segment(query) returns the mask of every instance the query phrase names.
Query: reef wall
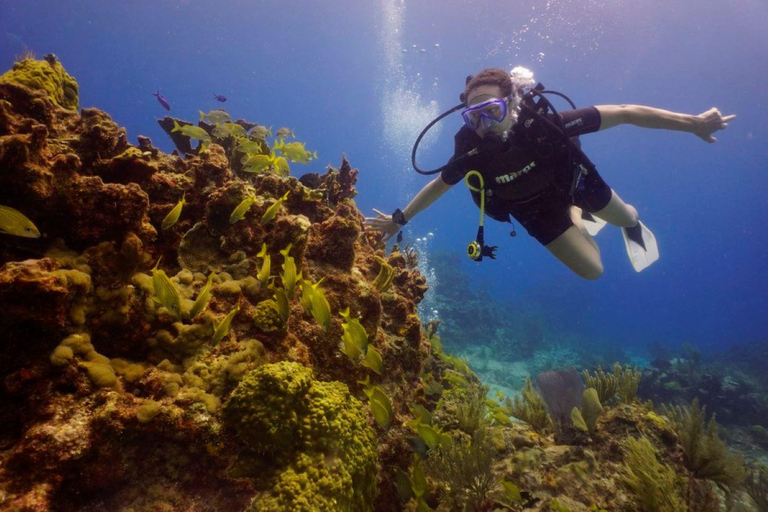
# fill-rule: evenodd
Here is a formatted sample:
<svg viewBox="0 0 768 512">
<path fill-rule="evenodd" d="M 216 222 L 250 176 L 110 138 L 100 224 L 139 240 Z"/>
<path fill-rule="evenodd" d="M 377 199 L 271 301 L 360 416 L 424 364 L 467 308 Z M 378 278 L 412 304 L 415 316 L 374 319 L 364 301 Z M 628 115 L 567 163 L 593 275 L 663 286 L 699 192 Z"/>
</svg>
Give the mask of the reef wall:
<svg viewBox="0 0 768 512">
<path fill-rule="evenodd" d="M 254 509 L 292 509 L 291 488 L 319 458 L 328 474 L 311 483 L 333 511 L 335 500 L 358 510 L 371 509 L 375 493 L 383 497 L 379 509 L 393 508 L 392 483 L 378 477 L 380 463 L 407 468 L 409 460 L 397 421 L 386 431 L 375 425 L 360 381 L 368 380 L 390 397 L 394 418 L 405 413 L 420 391 L 419 374 L 429 349 L 415 310 L 426 289 L 425 280 L 396 254 L 385 257 L 382 243 L 362 232 L 362 216 L 353 203 L 355 170 L 343 159 L 341 168 L 318 173 L 316 188 L 306 187 L 294 177 L 234 172 L 225 148 L 215 143 L 187 158 L 161 153 L 144 137 L 136 147 L 128 142 L 125 130 L 96 108 L 78 110 L 74 79 L 30 81 L 26 76 L 64 76 L 60 63 L 52 57 L 42 61 L 27 60 L 14 66 L 18 70 L 36 69 L 19 79 L 19 72 L 8 72 L 0 82 L 0 204 L 21 211 L 41 230 L 39 239 L 0 234 L 0 421 L 0 504 L 15 510 L 245 510 L 257 495 L 265 504 Z M 268 374 L 281 360 L 300 365 L 291 372 L 310 382 L 292 411 L 315 425 L 289 444 L 247 443 L 242 433 L 259 428 L 237 414 L 234 400 L 253 370 Z M 341 352 L 345 307 L 365 332 L 382 361 L 381 376 Z M 303 304 L 301 287 L 315 290 L 329 306 L 325 318 Z M 178 295 L 178 311 L 164 301 L 156 286 L 161 271 Z M 391 285 L 385 291 L 373 284 L 383 263 L 391 270 Z M 230 223 L 231 212 L 248 196 L 254 200 L 241 221 Z M 176 222 L 165 230 L 160 226 L 183 195 L 185 203 Z M 250 389 L 280 407 L 278 388 Z M 191 313 L 211 275 L 208 303 Z M 229 424 L 222 421 L 223 404 L 228 404 Z M 259 279 L 267 259 L 272 267 Z M 268 209 L 284 198 L 266 219 Z M 368 490 L 353 497 L 353 488 Z"/>
</svg>

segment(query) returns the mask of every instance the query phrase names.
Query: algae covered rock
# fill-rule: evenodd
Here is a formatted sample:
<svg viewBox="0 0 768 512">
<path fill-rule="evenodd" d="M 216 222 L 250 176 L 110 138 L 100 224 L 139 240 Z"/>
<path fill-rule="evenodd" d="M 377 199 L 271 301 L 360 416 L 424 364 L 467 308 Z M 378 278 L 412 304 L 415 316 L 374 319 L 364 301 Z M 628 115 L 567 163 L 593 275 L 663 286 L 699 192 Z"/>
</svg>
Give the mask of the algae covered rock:
<svg viewBox="0 0 768 512">
<path fill-rule="evenodd" d="M 0 81 L 7 81 L 23 85 L 32 89 L 42 90 L 46 91 L 53 102 L 62 107 L 74 110 L 78 109 L 79 103 L 79 90 L 77 81 L 67 73 L 55 55 L 47 54 L 42 61 L 29 58 L 24 58 L 14 63 L 13 68 L 0 76 Z"/>
<path fill-rule="evenodd" d="M 362 403 L 351 395 L 346 385 L 339 382 L 322 382 L 314 380 L 311 370 L 298 363 L 286 361 L 262 366 L 246 375 L 225 406 L 223 413 L 224 424 L 235 430 L 245 444 L 256 451 L 270 453 L 288 462 L 276 472 L 271 490 L 259 497 L 253 505 L 253 510 L 293 511 L 298 510 L 367 510 L 371 508 L 376 486 L 377 462 L 376 437 L 368 422 Z"/>
</svg>

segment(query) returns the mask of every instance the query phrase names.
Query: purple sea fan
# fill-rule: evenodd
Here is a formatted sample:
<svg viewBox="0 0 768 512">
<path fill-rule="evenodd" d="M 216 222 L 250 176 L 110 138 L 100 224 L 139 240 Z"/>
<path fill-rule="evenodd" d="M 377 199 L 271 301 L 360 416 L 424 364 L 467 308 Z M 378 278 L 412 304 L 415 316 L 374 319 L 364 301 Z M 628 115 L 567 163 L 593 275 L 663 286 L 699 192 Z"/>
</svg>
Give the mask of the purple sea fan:
<svg viewBox="0 0 768 512">
<path fill-rule="evenodd" d="M 584 386 L 580 376 L 572 366 L 567 370 L 549 371 L 541 373 L 536 377 L 538 391 L 545 403 L 557 431 L 571 424 L 571 412 L 574 407 L 581 408 Z"/>
</svg>

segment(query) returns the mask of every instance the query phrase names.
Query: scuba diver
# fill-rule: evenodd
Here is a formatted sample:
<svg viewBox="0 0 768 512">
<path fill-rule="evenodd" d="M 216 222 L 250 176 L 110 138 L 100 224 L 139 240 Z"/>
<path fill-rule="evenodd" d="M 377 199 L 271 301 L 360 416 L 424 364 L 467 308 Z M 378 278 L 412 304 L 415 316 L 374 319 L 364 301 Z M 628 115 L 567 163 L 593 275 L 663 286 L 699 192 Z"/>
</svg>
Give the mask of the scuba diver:
<svg viewBox="0 0 768 512">
<path fill-rule="evenodd" d="M 480 210 L 480 224 L 476 239 L 468 247 L 468 257 L 481 262 L 484 256 L 494 258 L 496 247 L 485 246 L 483 231 L 484 213 L 498 221 L 511 222 L 510 216 L 515 219 L 552 254 L 580 277 L 594 281 L 604 273 L 599 248 L 593 237 L 607 223 L 621 227 L 628 255 L 635 270 L 639 272 L 658 259 L 658 249 L 654 235 L 638 218 L 637 209 L 625 202 L 599 175 L 594 165 L 580 148 L 578 136 L 627 124 L 648 128 L 690 132 L 709 143 L 715 142 L 714 132 L 724 129 L 736 115 L 723 116 L 716 107 L 698 115 L 684 114 L 641 105 L 602 105 L 578 108 L 563 94 L 547 90 L 540 84 L 534 85 L 533 74 L 525 68 L 516 67 L 510 73 L 498 68 L 485 69 L 467 79 L 460 104 L 438 117 L 423 130 L 413 148 L 412 163 L 419 174 L 440 174 L 421 189 L 405 208 L 395 210 L 390 216 L 375 209 L 376 217 L 365 217 L 366 227 L 383 232 L 386 242 L 406 224 L 458 182 L 464 180 Z M 464 125 L 456 134 L 454 153 L 449 162 L 436 170 L 423 171 L 416 164 L 416 150 L 421 139 L 431 126 L 456 110 L 462 110 Z M 548 93 L 560 96 L 571 104 L 572 109 L 558 112 L 547 98 Z"/>
</svg>

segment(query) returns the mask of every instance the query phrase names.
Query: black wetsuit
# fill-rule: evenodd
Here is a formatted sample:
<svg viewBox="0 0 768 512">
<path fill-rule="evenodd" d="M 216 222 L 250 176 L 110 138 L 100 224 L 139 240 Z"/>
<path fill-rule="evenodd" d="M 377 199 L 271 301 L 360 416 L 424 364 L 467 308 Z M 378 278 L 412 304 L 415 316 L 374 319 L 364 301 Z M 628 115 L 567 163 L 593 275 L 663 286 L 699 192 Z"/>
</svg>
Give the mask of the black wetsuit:
<svg viewBox="0 0 768 512">
<path fill-rule="evenodd" d="M 486 191 L 486 213 L 494 219 L 509 222 L 510 214 L 534 237 L 543 245 L 547 245 L 573 225 L 569 212 L 569 208 L 573 203 L 589 213 L 603 209 L 611 199 L 611 189 L 594 170 L 582 176 L 572 198 L 570 193 L 574 176 L 573 165 L 577 160 L 576 155 L 569 155 L 561 139 L 559 144 L 548 143 L 540 144 L 532 143 L 520 136 L 524 131 L 521 127 L 515 127 L 509 141 L 500 149 L 492 153 L 485 152 L 469 157 L 441 172 L 441 177 L 444 182 L 452 185 L 461 181 L 470 170 L 477 170 L 483 175 Z M 559 113 L 567 134 L 575 144 L 579 146 L 578 135 L 598 131 L 601 121 L 599 111 L 593 106 Z M 482 140 L 475 132 L 464 126 L 456 133 L 454 155 L 452 160 L 478 146 Z M 549 114 L 550 118 L 554 120 L 554 114 Z"/>
</svg>

